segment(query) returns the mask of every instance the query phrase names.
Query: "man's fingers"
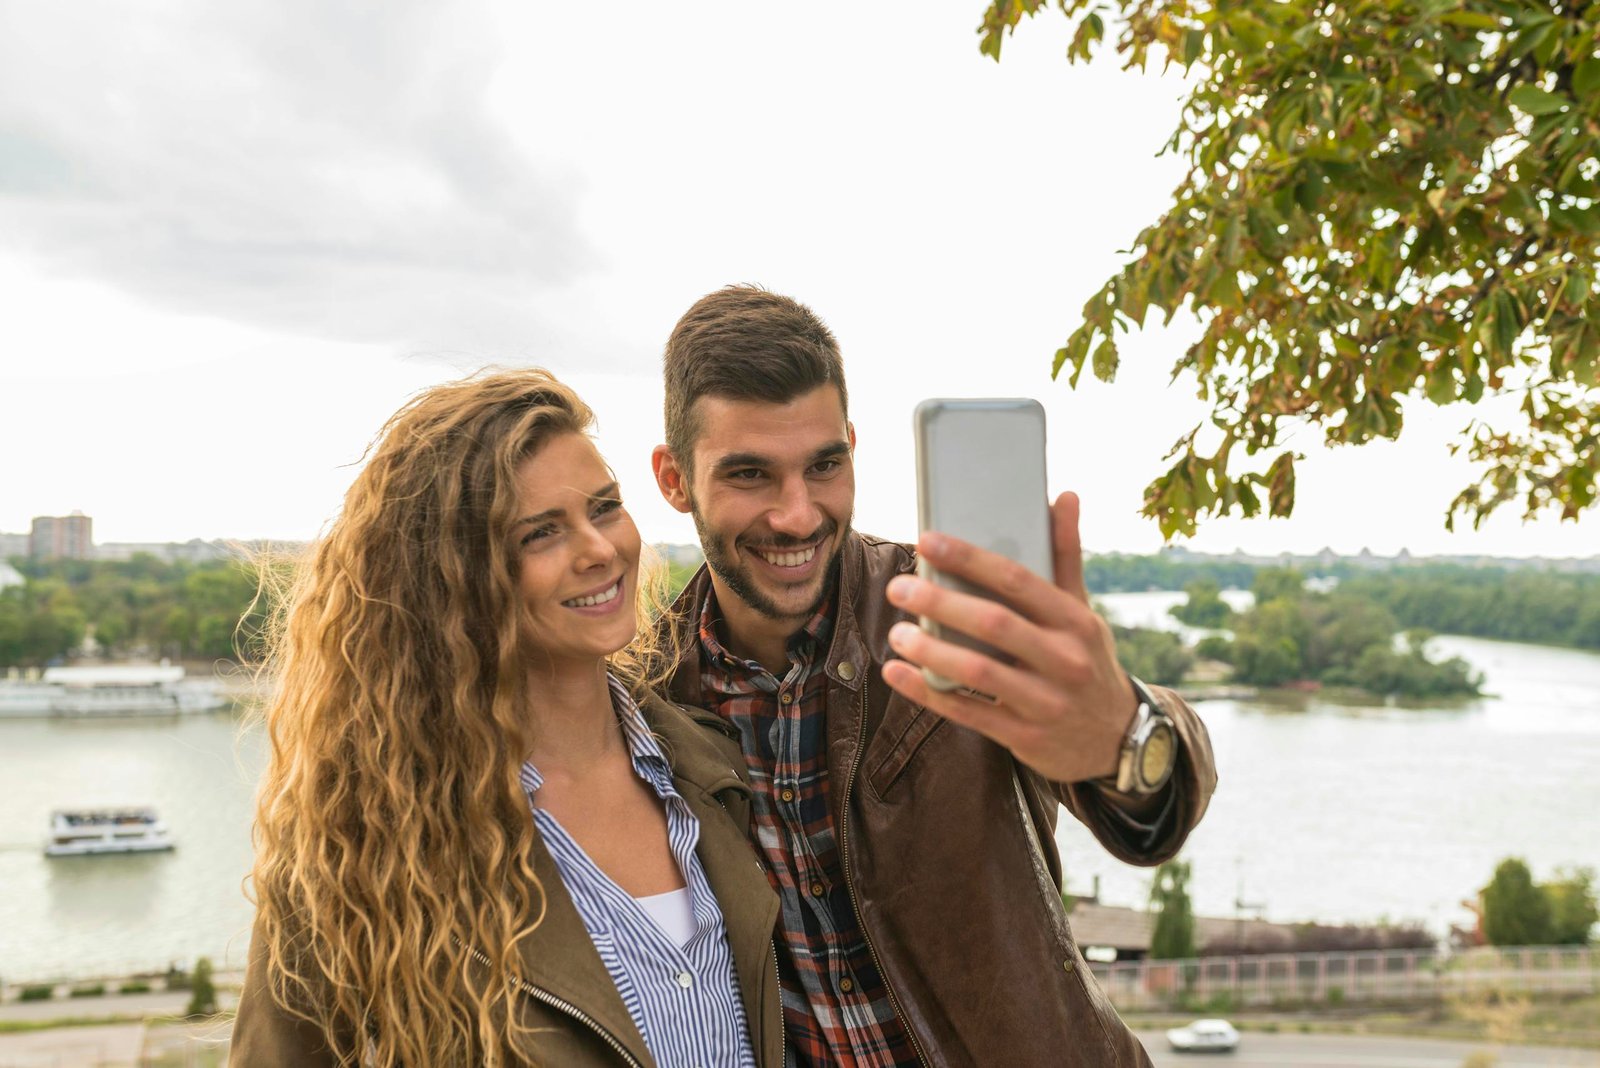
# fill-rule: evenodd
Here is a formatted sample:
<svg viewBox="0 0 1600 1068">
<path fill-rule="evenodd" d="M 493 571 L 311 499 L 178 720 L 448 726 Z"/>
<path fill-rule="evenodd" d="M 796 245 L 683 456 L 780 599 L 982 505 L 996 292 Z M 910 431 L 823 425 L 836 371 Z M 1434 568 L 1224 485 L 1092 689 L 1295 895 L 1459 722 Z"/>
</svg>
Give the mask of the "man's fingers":
<svg viewBox="0 0 1600 1068">
<path fill-rule="evenodd" d="M 1014 749 L 1023 742 L 1031 728 L 1022 721 L 1006 706 L 961 693 L 937 691 L 930 687 L 919 668 L 903 659 L 884 664 L 883 679 L 894 689 L 911 702 L 981 734 L 1007 749 Z"/>
<path fill-rule="evenodd" d="M 1046 627 L 1064 627 L 1072 623 L 1071 610 L 1056 587 L 1049 579 L 1037 575 L 1026 566 L 1005 556 L 980 548 L 960 539 L 934 532 L 925 532 L 919 540 L 919 553 L 938 571 L 964 579 L 995 594 L 1028 618 Z"/>
<path fill-rule="evenodd" d="M 989 656 L 942 639 L 932 637 L 915 624 L 902 621 L 890 629 L 889 642 L 894 651 L 919 668 L 925 667 L 967 689 L 992 696 L 1005 706 L 1007 717 L 1019 722 L 1051 719 L 1061 712 L 1061 695 L 1037 674 L 1005 664 Z"/>
<path fill-rule="evenodd" d="M 1069 491 L 1058 496 L 1051 509 L 1052 542 L 1056 585 L 1074 596 L 1084 604 L 1088 605 L 1088 596 L 1084 579 L 1079 523 L 1081 502 L 1076 494 Z"/>
</svg>

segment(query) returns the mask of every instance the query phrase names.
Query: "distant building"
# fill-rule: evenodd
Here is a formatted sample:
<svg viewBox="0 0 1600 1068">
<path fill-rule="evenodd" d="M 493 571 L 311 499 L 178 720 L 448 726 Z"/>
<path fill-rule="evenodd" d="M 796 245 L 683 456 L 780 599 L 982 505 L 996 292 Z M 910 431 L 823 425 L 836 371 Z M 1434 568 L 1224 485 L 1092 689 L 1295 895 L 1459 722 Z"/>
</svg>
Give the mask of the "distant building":
<svg viewBox="0 0 1600 1068">
<path fill-rule="evenodd" d="M 93 556 L 92 519 L 78 510 L 64 517 L 35 517 L 32 522 L 29 550 L 29 556 L 34 559 L 88 559 Z"/>
<path fill-rule="evenodd" d="M 192 539 L 186 542 L 144 543 L 107 543 L 96 546 L 94 552 L 95 559 L 107 561 L 127 561 L 138 555 L 148 555 L 167 563 L 183 562 L 200 563 L 226 559 L 238 555 L 228 544 L 221 541 L 207 541 L 200 539 Z"/>
<path fill-rule="evenodd" d="M 8 533 L 0 532 L 0 562 L 13 557 L 27 557 L 30 553 L 30 535 L 26 533 Z"/>
</svg>

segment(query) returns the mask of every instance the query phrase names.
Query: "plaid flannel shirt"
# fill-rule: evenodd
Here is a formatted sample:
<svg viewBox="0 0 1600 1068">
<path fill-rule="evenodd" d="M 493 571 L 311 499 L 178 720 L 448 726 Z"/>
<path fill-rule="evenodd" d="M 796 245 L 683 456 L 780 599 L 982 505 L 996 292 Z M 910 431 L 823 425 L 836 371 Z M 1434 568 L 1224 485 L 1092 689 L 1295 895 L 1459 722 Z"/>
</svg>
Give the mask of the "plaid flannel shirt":
<svg viewBox="0 0 1600 1068">
<path fill-rule="evenodd" d="M 783 934 L 778 953 L 783 1015 L 790 1049 L 798 1066 L 848 1064 L 868 1068 L 919 1064 L 907 1033 L 895 1014 L 886 987 L 872 959 L 847 889 L 829 802 L 829 782 L 825 757 L 827 739 L 825 655 L 833 627 L 831 604 L 818 612 L 790 641 L 788 673 L 780 680 L 756 662 L 743 660 L 724 648 L 714 593 L 709 592 L 700 612 L 701 684 L 706 706 L 738 729 L 753 789 L 753 827 L 771 882 L 781 899 Z"/>
</svg>

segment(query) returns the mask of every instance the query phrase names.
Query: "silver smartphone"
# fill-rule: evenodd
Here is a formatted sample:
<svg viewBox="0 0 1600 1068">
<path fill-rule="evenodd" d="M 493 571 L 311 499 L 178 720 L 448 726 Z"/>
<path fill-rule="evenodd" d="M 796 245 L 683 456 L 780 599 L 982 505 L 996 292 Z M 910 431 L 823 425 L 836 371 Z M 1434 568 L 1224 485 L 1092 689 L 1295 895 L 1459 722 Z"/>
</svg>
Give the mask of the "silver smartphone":
<svg viewBox="0 0 1600 1068">
<path fill-rule="evenodd" d="M 919 531 L 931 530 L 956 537 L 1021 563 L 1048 580 L 1053 570 L 1047 491 L 1044 409 L 1034 399 L 929 399 L 914 409 Z M 919 575 L 939 585 L 965 593 L 1000 600 L 992 591 L 935 570 L 919 557 Z M 1004 657 L 984 643 L 923 617 L 921 624 L 928 633 L 993 656 Z M 925 679 L 936 689 L 950 691 L 956 683 L 924 668 Z"/>
</svg>

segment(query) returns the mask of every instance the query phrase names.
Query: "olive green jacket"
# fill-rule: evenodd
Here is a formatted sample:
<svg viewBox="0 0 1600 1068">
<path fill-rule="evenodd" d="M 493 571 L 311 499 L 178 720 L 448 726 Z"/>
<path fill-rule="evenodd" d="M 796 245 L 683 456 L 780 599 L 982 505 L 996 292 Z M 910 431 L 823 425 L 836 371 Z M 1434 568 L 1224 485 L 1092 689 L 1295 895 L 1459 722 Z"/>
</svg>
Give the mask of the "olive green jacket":
<svg viewBox="0 0 1600 1068">
<path fill-rule="evenodd" d="M 660 739 L 671 763 L 676 787 L 701 824 L 697 852 L 723 914 L 757 1063 L 765 1068 L 780 1068 L 784 1046 L 774 943 L 780 905 L 744 832 L 749 820 L 750 793 L 737 743 L 726 737 L 712 716 L 675 707 L 652 696 L 640 704 L 648 724 Z M 656 1066 L 591 941 L 550 854 L 536 836 L 533 867 L 548 894 L 546 918 L 523 943 L 516 978 L 524 1024 L 541 1030 L 536 1054 L 542 1066 Z M 253 943 L 233 1033 L 230 1063 L 235 1068 L 332 1068 L 336 1063 L 319 1031 L 278 1006 L 268 988 L 266 959 L 259 938 Z"/>
</svg>

